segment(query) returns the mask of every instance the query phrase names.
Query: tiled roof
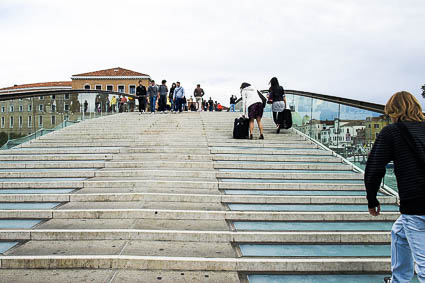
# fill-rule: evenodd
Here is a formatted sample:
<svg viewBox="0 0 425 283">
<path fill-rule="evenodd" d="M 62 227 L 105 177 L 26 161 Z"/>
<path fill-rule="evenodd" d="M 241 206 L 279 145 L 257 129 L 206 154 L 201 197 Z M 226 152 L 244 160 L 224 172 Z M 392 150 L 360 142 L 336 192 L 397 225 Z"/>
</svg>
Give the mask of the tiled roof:
<svg viewBox="0 0 425 283">
<path fill-rule="evenodd" d="M 55 82 L 51 82 L 35 83 L 29 84 L 15 85 L 10 87 L 2 88 L 1 87 L 0 92 L 12 91 L 26 89 L 33 89 L 42 88 L 40 89 L 47 88 L 53 88 L 58 87 L 56 88 L 61 88 L 65 87 L 70 88 L 72 87 L 72 82 L 70 81 L 59 81 Z"/>
<path fill-rule="evenodd" d="M 123 68 L 117 67 L 118 68 L 114 68 L 85 73 L 73 75 L 72 77 L 91 77 L 89 76 L 98 77 L 118 77 L 137 76 L 137 77 L 144 76 L 149 76 L 149 75 L 129 70 Z"/>
</svg>

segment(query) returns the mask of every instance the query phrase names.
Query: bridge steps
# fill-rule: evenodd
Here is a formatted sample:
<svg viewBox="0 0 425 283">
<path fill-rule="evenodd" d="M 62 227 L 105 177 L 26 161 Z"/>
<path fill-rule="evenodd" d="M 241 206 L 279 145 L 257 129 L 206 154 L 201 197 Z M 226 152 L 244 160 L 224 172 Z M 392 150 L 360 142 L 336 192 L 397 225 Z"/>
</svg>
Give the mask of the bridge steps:
<svg viewBox="0 0 425 283">
<path fill-rule="evenodd" d="M 290 130 L 276 136 L 271 120 L 264 119 L 266 140 L 258 140 L 257 129 L 254 140 L 235 140 L 231 138 L 234 113 L 191 113 L 175 115 L 140 115 L 136 113 L 127 113 L 85 121 L 44 136 L 16 148 L 0 152 L 0 241 L 19 243 L 0 256 L 0 276 L 10 279 L 13 273 L 25 282 L 26 277 L 20 273 L 21 269 L 34 278 L 50 277 L 66 281 L 68 276 L 84 276 L 81 282 L 132 282 L 141 278 L 148 282 L 243 282 L 247 273 L 387 273 L 390 267 L 390 256 L 370 253 L 359 256 L 347 254 L 328 255 L 272 256 L 265 253 L 268 245 L 297 247 L 321 245 L 326 250 L 367 246 L 372 251 L 390 245 L 390 234 L 387 228 L 398 216 L 395 197 L 382 193 L 379 200 L 390 209 L 375 219 L 367 214 L 364 193 L 363 176 L 331 153 Z M 1 226 L 1 219 L 41 221 L 33 227 L 12 229 Z M 33 203 L 52 204 L 42 210 L 23 207 Z M 73 188 L 72 192 L 54 193 L 56 189 Z M 254 247 L 255 256 L 245 254 L 247 247 Z M 16 209 L 6 209 L 6 204 L 17 204 Z M 42 189 L 45 193 L 30 193 Z"/>
</svg>

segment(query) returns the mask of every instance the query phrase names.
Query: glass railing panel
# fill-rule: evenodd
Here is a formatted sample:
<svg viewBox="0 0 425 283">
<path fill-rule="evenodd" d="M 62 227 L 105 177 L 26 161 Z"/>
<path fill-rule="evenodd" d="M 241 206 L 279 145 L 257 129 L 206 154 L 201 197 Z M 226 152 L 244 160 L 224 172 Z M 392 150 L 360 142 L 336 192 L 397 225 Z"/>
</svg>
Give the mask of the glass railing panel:
<svg viewBox="0 0 425 283">
<path fill-rule="evenodd" d="M 15 99 L 0 101 L 0 108 L 2 111 L 0 114 L 0 149 L 8 149 L 54 131 L 74 124 L 84 120 L 119 113 L 118 104 L 112 105 L 111 102 L 114 95 L 92 92 L 87 93 L 75 93 L 33 97 L 29 98 Z M 130 111 L 132 103 L 127 103 L 121 106 L 122 111 Z M 135 103 L 133 108 L 138 109 Z"/>
<path fill-rule="evenodd" d="M 339 128 L 338 129 L 339 125 L 338 121 L 340 113 L 340 105 L 336 103 L 330 102 L 325 101 L 317 99 L 313 99 L 312 106 L 312 118 L 309 122 L 307 126 L 310 132 L 309 135 L 313 139 L 318 141 L 330 148 L 333 149 L 338 147 L 338 141 L 334 139 L 334 134 L 338 132 Z"/>
<path fill-rule="evenodd" d="M 288 94 L 287 97 L 287 102 L 290 109 L 292 113 L 293 127 L 297 129 L 303 133 L 310 136 L 310 122 L 312 115 L 312 111 L 313 99 L 311 98 L 294 95 Z"/>
<path fill-rule="evenodd" d="M 360 168 L 364 170 L 365 169 L 368 156 L 377 137 L 384 127 L 390 124 L 390 119 L 385 115 L 381 113 L 357 108 L 344 105 L 341 105 L 340 122 L 340 135 L 339 133 L 340 146 L 337 152 L 342 156 L 353 163 Z M 387 167 L 384 183 L 394 190 L 397 190 L 397 185 L 394 173 L 393 165 L 391 162 Z"/>
</svg>

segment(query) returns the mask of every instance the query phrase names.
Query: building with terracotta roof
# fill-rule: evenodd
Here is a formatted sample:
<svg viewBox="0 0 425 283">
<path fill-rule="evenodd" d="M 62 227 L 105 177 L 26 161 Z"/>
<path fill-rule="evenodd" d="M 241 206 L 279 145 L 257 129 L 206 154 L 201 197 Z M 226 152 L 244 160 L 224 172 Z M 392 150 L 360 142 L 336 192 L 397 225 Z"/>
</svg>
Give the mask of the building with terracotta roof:
<svg viewBox="0 0 425 283">
<path fill-rule="evenodd" d="M 30 98 L 16 99 L 4 101 L 0 101 L 0 132 L 4 132 L 8 134 L 27 135 L 41 129 L 50 129 L 55 127 L 67 120 L 77 120 L 80 116 L 80 104 L 78 100 L 78 94 L 66 94 L 62 95 L 43 96 Z M 58 81 L 56 82 L 50 82 L 36 83 L 17 85 L 0 89 L 0 96 L 4 94 L 19 93 L 25 92 L 47 90 L 69 90 L 72 88 L 71 81 Z"/>
<path fill-rule="evenodd" d="M 104 112 L 108 111 L 108 105 L 112 95 L 109 96 L 104 94 L 88 93 L 83 93 L 77 94 L 70 94 L 19 99 L 15 99 L 6 101 L 0 101 L 0 132 L 11 133 L 22 135 L 27 135 L 41 129 L 50 129 L 55 127 L 67 120 L 76 120 L 81 119 L 85 101 L 89 102 L 87 112 L 97 112 L 98 109 Z M 5 94 L 28 92 L 32 91 L 84 89 L 113 91 L 134 94 L 140 79 L 143 85 L 148 86 L 150 81 L 149 75 L 118 67 L 102 70 L 78 74 L 72 76 L 70 81 L 47 82 L 16 85 L 0 89 L 0 95 Z M 100 106 L 96 106 L 96 101 L 100 102 Z"/>
<path fill-rule="evenodd" d="M 114 68 L 79 74 L 74 75 L 71 77 L 73 89 L 86 89 L 103 90 L 121 92 L 131 94 L 135 94 L 136 88 L 138 84 L 139 80 L 141 80 L 143 85 L 148 86 L 151 79 L 149 75 L 129 70 L 122 68 L 118 67 Z"/>
</svg>

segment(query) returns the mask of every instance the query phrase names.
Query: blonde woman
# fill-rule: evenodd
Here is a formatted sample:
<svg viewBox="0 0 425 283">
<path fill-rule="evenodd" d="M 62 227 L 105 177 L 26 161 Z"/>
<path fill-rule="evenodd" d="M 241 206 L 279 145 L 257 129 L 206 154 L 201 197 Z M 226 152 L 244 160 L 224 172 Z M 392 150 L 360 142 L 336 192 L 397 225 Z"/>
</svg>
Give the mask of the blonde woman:
<svg viewBox="0 0 425 283">
<path fill-rule="evenodd" d="M 404 91 L 393 94 L 385 106 L 385 112 L 394 123 L 383 128 L 376 140 L 370 154 L 365 171 L 365 182 L 369 211 L 371 215 L 376 216 L 380 215 L 380 205 L 376 197 L 378 191 L 386 170 L 386 166 L 390 161 L 394 161 L 394 169 L 397 181 L 400 201 L 400 209 L 401 215 L 393 225 L 391 236 L 391 260 L 392 278 L 386 277 L 383 282 L 411 282 L 414 272 L 414 263 L 416 263 L 416 271 L 420 282 L 425 282 L 425 162 L 425 118 L 420 105 L 416 98 L 408 92 Z"/>
</svg>

